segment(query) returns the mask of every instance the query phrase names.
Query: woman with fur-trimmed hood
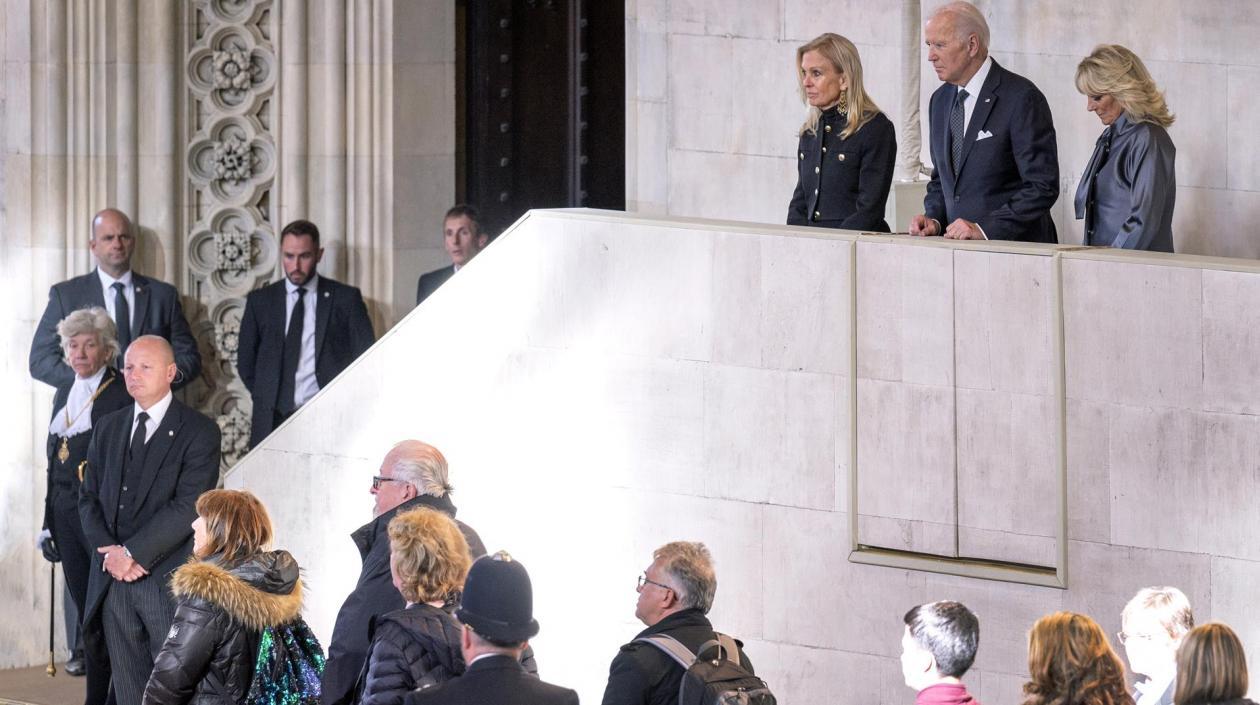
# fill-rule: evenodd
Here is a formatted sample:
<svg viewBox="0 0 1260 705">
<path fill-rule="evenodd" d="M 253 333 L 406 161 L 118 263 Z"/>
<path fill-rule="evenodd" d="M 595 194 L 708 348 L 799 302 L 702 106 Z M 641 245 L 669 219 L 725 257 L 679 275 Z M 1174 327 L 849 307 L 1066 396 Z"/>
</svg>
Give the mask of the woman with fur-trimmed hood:
<svg viewBox="0 0 1260 705">
<path fill-rule="evenodd" d="M 198 517 L 194 524 L 194 559 L 175 571 L 170 585 L 177 602 L 172 626 L 145 690 L 144 705 L 214 704 L 243 701 L 250 687 L 261 630 L 292 622 L 301 616 L 302 588 L 297 562 L 286 550 L 264 551 L 272 538 L 272 525 L 263 504 L 248 491 L 212 490 L 201 495 L 196 504 Z"/>
</svg>

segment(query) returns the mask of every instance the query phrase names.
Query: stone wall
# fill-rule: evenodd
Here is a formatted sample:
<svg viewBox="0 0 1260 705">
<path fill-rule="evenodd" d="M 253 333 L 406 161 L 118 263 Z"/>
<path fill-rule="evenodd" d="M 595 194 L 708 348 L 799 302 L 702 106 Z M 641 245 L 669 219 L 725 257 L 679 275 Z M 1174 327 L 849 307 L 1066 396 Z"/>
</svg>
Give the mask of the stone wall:
<svg viewBox="0 0 1260 705">
<path fill-rule="evenodd" d="M 859 0 L 770 0 L 733 7 L 714 0 L 627 0 L 627 208 L 644 212 L 782 223 L 793 186 L 796 133 L 805 113 L 795 90 L 794 48 L 825 30 L 847 35 L 860 48 L 869 92 L 898 127 L 898 141 L 906 139 L 900 96 L 903 84 L 903 18 L 908 11 L 925 18 L 940 2 L 933 0 L 872 3 Z M 1260 241 L 1249 226 L 1260 214 L 1260 144 L 1244 107 L 1260 61 L 1242 39 L 1260 29 L 1260 9 L 1250 2 L 1135 3 L 1125 0 L 1062 3 L 1051 0 L 980 1 L 990 26 L 994 59 L 1033 80 L 1046 95 L 1053 111 L 1058 139 L 1062 191 L 1053 213 L 1063 243 L 1080 243 L 1083 229 L 1072 212 L 1072 196 L 1102 127 L 1074 86 L 1075 65 L 1098 43 L 1121 43 L 1141 55 L 1178 118 L 1170 133 L 1178 148 L 1175 235 L 1178 252 L 1249 258 L 1260 258 Z M 926 135 L 926 100 L 940 83 L 921 57 L 921 122 Z M 923 161 L 930 161 L 924 139 Z"/>
<path fill-rule="evenodd" d="M 1249 616 L 1250 588 L 1260 574 L 1254 542 L 1254 476 L 1260 469 L 1254 401 L 1260 393 L 1260 315 L 1250 305 L 1260 287 L 1260 267 L 1238 260 L 1101 252 L 1038 245 L 962 244 L 726 222 L 535 210 L 233 470 L 225 482 L 260 493 L 278 524 L 277 544 L 292 550 L 308 572 L 307 617 L 326 640 L 339 604 L 353 586 L 360 559 L 347 534 L 371 518 L 370 480 L 391 443 L 416 437 L 440 447 L 450 460 L 458 515 L 480 532 L 489 549 L 511 551 L 531 570 L 542 631 L 535 643 L 544 678 L 578 688 L 583 700 L 597 703 L 616 647 L 642 628 L 633 618 L 634 580 L 658 545 L 673 539 L 703 540 L 714 550 L 720 580 L 713 620 L 746 641 L 752 660 L 785 702 L 815 702 L 845 692 L 845 702 L 907 702 L 897 659 L 903 612 L 916 603 L 951 597 L 969 603 L 983 620 L 981 650 L 968 682 L 982 702 L 1016 702 L 1026 673 L 1026 631 L 1037 617 L 1060 608 L 1090 613 L 1114 634 L 1123 604 L 1141 585 L 1177 584 L 1188 593 L 1200 620 L 1229 620 L 1255 654 L 1260 629 Z M 1016 561 L 1060 549 L 1053 526 L 1065 519 L 1066 590 L 851 562 L 856 542 Z M 870 521 L 852 532 L 852 473 L 862 481 L 856 507 Z M 1063 467 L 1056 459 L 1058 404 L 1066 410 Z M 1057 512 L 1060 469 L 1066 472 L 1067 517 Z M 936 536 L 941 543 L 889 545 Z"/>
</svg>

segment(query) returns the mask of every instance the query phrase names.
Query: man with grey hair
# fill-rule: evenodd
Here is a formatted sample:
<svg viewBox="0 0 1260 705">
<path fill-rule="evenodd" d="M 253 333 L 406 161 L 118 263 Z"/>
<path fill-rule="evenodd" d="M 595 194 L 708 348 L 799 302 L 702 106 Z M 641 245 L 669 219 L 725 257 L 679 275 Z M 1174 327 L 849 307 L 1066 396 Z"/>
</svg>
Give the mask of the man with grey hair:
<svg viewBox="0 0 1260 705">
<path fill-rule="evenodd" d="M 900 663 L 905 684 L 916 691 L 916 705 L 979 705 L 968 692 L 961 679 L 974 661 L 979 644 L 979 626 L 977 617 L 963 604 L 953 601 L 938 601 L 917 606 L 908 611 L 903 619 L 904 627 L 901 643 Z"/>
<path fill-rule="evenodd" d="M 663 651 L 644 639 L 657 635 L 666 635 L 675 639 L 695 655 L 705 643 L 718 637 L 706 615 L 713 604 L 717 583 L 711 556 L 704 543 L 675 541 L 656 549 L 652 564 L 639 576 L 637 585 L 638 597 L 635 616 L 648 627 L 624 645 L 612 662 L 602 705 L 638 705 L 645 703 L 672 705 L 678 703 L 684 668 Z M 736 641 L 740 665 L 751 674 L 754 670 L 740 643 Z"/>
<path fill-rule="evenodd" d="M 200 374 L 201 360 L 197 345 L 183 312 L 178 293 L 172 285 L 131 271 L 136 244 L 132 223 L 122 211 L 107 207 L 96 214 L 91 222 L 88 246 L 98 265 L 93 271 L 54 285 L 50 289 L 48 303 L 36 329 L 29 354 L 29 368 L 32 377 L 56 388 L 72 384 L 76 376 L 63 355 L 57 330 L 57 324 L 75 310 L 94 306 L 104 308 L 115 325 L 119 349 L 115 367 L 122 370 L 123 356 L 130 342 L 144 335 L 156 335 L 168 341 L 173 348 L 177 372 L 171 387 L 178 390 Z"/>
<path fill-rule="evenodd" d="M 1177 675 L 1176 654 L 1184 637 L 1194 626 L 1194 617 L 1189 601 L 1182 591 L 1174 587 L 1144 587 L 1127 603 L 1122 613 L 1122 630 L 1118 636 L 1132 671 L 1145 679 L 1135 685 L 1135 705 L 1172 705 Z"/>
<path fill-rule="evenodd" d="M 953 239 L 992 239 L 1055 243 L 1058 237 L 1049 212 L 1059 195 L 1059 176 L 1055 130 L 1047 100 L 1032 82 L 999 66 L 988 54 L 989 28 L 982 14 L 968 2 L 950 2 L 934 12 L 924 28 L 928 57 L 943 85 L 931 96 L 929 112 L 930 150 L 934 169 L 924 201 L 925 212 L 911 219 L 910 234 L 924 236 L 942 235 Z"/>
<path fill-rule="evenodd" d="M 322 701 L 328 705 L 353 702 L 355 684 L 367 656 L 371 622 L 381 614 L 405 608 L 405 601 L 392 581 L 390 566 L 390 549 L 387 531 L 389 523 L 398 513 L 422 506 L 433 508 L 455 519 L 456 509 L 450 498 L 451 490 L 447 460 L 437 448 L 416 440 L 406 440 L 395 445 L 383 459 L 378 474 L 373 479 L 370 492 L 375 498 L 374 519 L 354 532 L 351 537 L 361 553 L 362 569 L 356 586 L 344 602 L 337 617 L 322 680 Z M 474 559 L 486 554 L 484 544 L 472 528 L 456 520 Z"/>
</svg>

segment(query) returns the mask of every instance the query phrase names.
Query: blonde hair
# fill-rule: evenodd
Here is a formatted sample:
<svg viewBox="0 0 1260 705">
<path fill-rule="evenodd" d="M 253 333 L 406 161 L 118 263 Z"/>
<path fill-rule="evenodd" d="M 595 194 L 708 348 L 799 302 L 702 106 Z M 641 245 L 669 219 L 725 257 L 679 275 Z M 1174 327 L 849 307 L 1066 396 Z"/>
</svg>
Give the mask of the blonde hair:
<svg viewBox="0 0 1260 705">
<path fill-rule="evenodd" d="M 796 73 L 800 75 L 803 55 L 811 51 L 816 51 L 839 73 L 848 77 L 848 86 L 845 90 L 847 101 L 848 118 L 846 126 L 840 137 L 848 139 L 881 111 L 864 90 L 862 64 L 856 46 L 845 37 L 832 33 L 825 33 L 798 48 L 796 52 Z M 814 106 L 809 106 L 807 117 L 798 134 L 815 133 L 822 111 Z M 804 88 L 798 80 L 798 87 L 802 100 L 806 100 Z"/>
<path fill-rule="evenodd" d="M 113 365 L 121 351 L 116 335 L 116 327 L 105 309 L 100 307 L 92 307 L 73 311 L 58 323 L 57 332 L 60 337 L 60 345 L 65 354 L 71 339 L 81 334 L 93 334 L 97 337 L 98 343 L 106 350 L 106 366 Z"/>
<path fill-rule="evenodd" d="M 407 601 L 413 603 L 445 601 L 461 590 L 472 562 L 467 542 L 455 521 L 441 512 L 425 506 L 397 514 L 390 522 L 388 528 L 392 561 L 401 584 L 400 591 Z"/>
<path fill-rule="evenodd" d="M 717 588 L 717 581 L 710 553 L 705 544 L 698 542 L 675 541 L 658 548 L 654 553 L 654 559 L 659 562 L 661 571 L 668 575 L 674 584 L 671 588 L 675 590 L 681 603 L 691 608 L 698 608 L 707 615 L 712 606 Z"/>
<path fill-rule="evenodd" d="M 1175 587 L 1162 586 L 1143 588 L 1127 603 L 1122 612 L 1122 619 L 1132 619 L 1136 612 L 1151 612 L 1165 629 L 1171 639 L 1178 639 L 1194 628 L 1194 617 L 1189 601 L 1183 592 Z"/>
<path fill-rule="evenodd" d="M 1134 705 L 1124 678 L 1124 667 L 1097 623 L 1087 616 L 1069 612 L 1059 612 L 1041 617 L 1034 625 L 1029 636 L 1028 663 L 1030 680 L 1022 687 L 1025 695 L 1024 705 Z"/>
<path fill-rule="evenodd" d="M 1229 626 L 1218 623 L 1209 623 L 1193 629 L 1187 634 L 1177 653 L 1177 681 L 1174 697 L 1175 705 L 1193 705 L 1197 703 L 1214 703 L 1242 698 L 1246 695 L 1249 684 L 1245 653 L 1237 636 Z"/>
<path fill-rule="evenodd" d="M 1118 103 L 1134 123 L 1148 122 L 1167 128 L 1175 122 L 1175 117 L 1169 110 L 1163 93 L 1159 90 L 1141 59 L 1125 46 L 1104 44 L 1097 46 L 1078 66 L 1074 83 L 1081 94 L 1089 96 L 1111 95 Z"/>
<path fill-rule="evenodd" d="M 202 559 L 217 555 L 225 565 L 237 564 L 265 549 L 272 539 L 273 529 L 269 516 L 264 506 L 256 496 L 246 491 L 223 489 L 214 489 L 201 494 L 195 504 L 196 512 L 204 521 L 207 540 L 195 557 Z"/>
</svg>

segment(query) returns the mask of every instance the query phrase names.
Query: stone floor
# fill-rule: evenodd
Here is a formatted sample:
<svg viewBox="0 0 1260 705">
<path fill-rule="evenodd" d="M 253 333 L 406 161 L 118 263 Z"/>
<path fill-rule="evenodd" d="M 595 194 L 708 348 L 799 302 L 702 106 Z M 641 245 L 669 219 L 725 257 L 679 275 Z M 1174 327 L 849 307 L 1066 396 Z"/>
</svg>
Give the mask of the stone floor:
<svg viewBox="0 0 1260 705">
<path fill-rule="evenodd" d="M 71 677 L 64 672 L 64 664 L 58 664 L 58 671 L 56 677 L 50 677 L 46 674 L 45 667 L 0 670 L 0 705 L 81 705 L 85 695 L 85 680 L 81 677 Z"/>
</svg>

